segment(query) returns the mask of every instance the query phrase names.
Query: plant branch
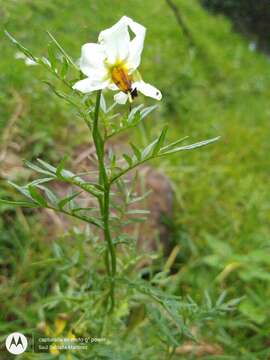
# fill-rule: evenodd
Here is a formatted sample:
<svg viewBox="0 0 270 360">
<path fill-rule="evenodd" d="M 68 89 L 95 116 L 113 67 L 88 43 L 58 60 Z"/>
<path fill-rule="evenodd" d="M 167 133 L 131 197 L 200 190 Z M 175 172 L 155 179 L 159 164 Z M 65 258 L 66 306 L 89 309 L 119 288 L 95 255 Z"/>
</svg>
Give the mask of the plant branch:
<svg viewBox="0 0 270 360">
<path fill-rule="evenodd" d="M 178 147 L 170 149 L 170 148 L 173 144 L 177 144 L 180 141 L 182 141 L 182 139 L 178 141 L 161 148 L 159 152 L 155 154 L 155 152 L 150 155 L 139 161 L 135 161 L 132 165 L 126 168 L 121 170 L 118 174 L 114 175 L 110 180 L 110 184 L 112 184 L 118 179 L 124 175 L 128 172 L 150 160 L 177 153 L 178 152 L 187 150 L 191 150 L 199 147 L 207 145 L 218 140 L 219 140 L 220 137 L 216 137 L 211 139 L 180 147 Z M 152 144 L 157 143 L 157 139 L 156 141 Z"/>
</svg>

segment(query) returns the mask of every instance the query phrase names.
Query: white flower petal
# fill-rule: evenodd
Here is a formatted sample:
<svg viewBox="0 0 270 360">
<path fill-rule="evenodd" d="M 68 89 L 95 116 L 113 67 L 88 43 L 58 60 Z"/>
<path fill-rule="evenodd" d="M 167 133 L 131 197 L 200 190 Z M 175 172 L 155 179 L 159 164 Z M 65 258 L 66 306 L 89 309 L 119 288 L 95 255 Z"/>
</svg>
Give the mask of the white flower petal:
<svg viewBox="0 0 270 360">
<path fill-rule="evenodd" d="M 77 90 L 83 93 L 88 93 L 96 90 L 100 90 L 105 88 L 108 84 L 108 80 L 94 80 L 90 78 L 86 78 L 77 82 L 73 85 L 73 89 Z"/>
<path fill-rule="evenodd" d="M 130 38 L 126 21 L 126 17 L 122 17 L 116 24 L 109 28 L 101 32 L 99 35 L 98 41 L 103 45 L 107 56 L 108 63 L 113 64 L 117 61 L 122 61 L 126 59 L 128 55 Z"/>
<path fill-rule="evenodd" d="M 127 102 L 128 96 L 127 94 L 123 92 L 120 92 L 115 95 L 114 96 L 114 101 L 119 104 L 125 104 Z"/>
<path fill-rule="evenodd" d="M 20 59 L 24 60 L 25 64 L 28 66 L 33 66 L 38 65 L 35 61 L 29 58 L 23 53 L 19 51 L 15 53 L 15 59 Z"/>
<path fill-rule="evenodd" d="M 35 66 L 39 64 L 33 60 L 29 58 L 26 58 L 25 60 L 25 64 L 28 66 Z"/>
<path fill-rule="evenodd" d="M 79 66 L 81 70 L 86 76 L 91 77 L 96 77 L 94 78 L 104 75 L 107 71 L 104 63 L 106 56 L 103 45 L 91 43 L 87 43 L 82 46 L 81 51 L 81 57 L 79 61 Z"/>
<path fill-rule="evenodd" d="M 128 65 L 131 67 L 132 71 L 136 69 L 137 69 L 140 64 L 141 60 L 141 56 L 144 44 L 146 29 L 145 27 L 134 21 L 130 18 L 128 17 L 124 17 L 127 24 L 135 35 L 135 37 L 130 41 L 129 46 Z"/>
<path fill-rule="evenodd" d="M 155 99 L 157 100 L 161 100 L 162 99 L 162 95 L 160 91 L 158 89 L 151 85 L 147 83 L 146 84 L 143 80 L 139 80 L 141 81 L 134 82 L 132 86 L 133 89 L 136 89 L 135 88 L 144 95 Z"/>
</svg>

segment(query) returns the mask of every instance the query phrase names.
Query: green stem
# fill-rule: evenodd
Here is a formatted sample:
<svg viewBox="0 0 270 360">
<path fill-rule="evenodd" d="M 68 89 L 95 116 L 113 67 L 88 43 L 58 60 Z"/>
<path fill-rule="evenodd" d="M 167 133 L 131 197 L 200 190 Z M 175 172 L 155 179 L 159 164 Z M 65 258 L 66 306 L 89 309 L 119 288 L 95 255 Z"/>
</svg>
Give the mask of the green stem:
<svg viewBox="0 0 270 360">
<path fill-rule="evenodd" d="M 111 237 L 109 219 L 110 197 L 110 184 L 104 163 L 104 141 L 100 133 L 98 125 L 99 113 L 101 94 L 101 89 L 97 94 L 93 126 L 93 139 L 95 146 L 97 154 L 99 167 L 99 184 L 102 185 L 104 190 L 102 198 L 101 197 L 99 201 L 100 211 L 102 216 L 103 222 L 103 228 L 104 238 L 107 244 L 107 250 L 105 256 L 105 262 L 108 275 L 111 279 L 110 288 L 110 294 L 109 294 L 111 301 L 110 307 L 110 311 L 112 311 L 114 307 L 114 280 L 116 273 L 116 257 L 115 248 Z"/>
<path fill-rule="evenodd" d="M 111 279 L 111 283 L 110 294 L 111 302 L 110 311 L 112 311 L 114 307 L 114 284 L 116 272 L 116 257 L 114 244 L 113 244 L 110 232 L 109 219 L 109 207 L 110 187 L 108 183 L 108 186 L 105 186 L 104 194 L 103 211 L 104 237 L 107 243 L 109 252 L 110 253 L 111 267 L 110 271 Z"/>
</svg>

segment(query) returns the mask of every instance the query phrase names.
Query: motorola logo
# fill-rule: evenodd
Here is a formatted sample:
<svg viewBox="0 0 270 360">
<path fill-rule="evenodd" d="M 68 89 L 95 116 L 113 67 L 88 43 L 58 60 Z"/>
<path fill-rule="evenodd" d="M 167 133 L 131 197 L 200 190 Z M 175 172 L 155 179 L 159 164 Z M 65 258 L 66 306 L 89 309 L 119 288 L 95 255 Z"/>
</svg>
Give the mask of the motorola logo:
<svg viewBox="0 0 270 360">
<path fill-rule="evenodd" d="M 28 343 L 27 339 L 23 334 L 18 332 L 13 332 L 15 333 L 12 333 L 7 337 L 5 342 L 6 348 L 11 354 L 17 355 L 21 354 L 27 349 Z"/>
</svg>

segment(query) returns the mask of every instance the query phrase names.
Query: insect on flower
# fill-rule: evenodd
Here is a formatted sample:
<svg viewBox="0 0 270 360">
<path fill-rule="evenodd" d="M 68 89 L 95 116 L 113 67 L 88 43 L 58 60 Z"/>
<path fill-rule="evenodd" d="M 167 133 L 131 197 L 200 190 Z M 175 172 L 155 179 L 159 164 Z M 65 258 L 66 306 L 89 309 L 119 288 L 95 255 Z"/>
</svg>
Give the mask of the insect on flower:
<svg viewBox="0 0 270 360">
<path fill-rule="evenodd" d="M 146 29 L 141 25 L 132 20 L 130 17 L 123 16 L 117 23 L 110 28 L 103 31 L 99 34 L 98 43 L 88 43 L 83 45 L 81 51 L 81 57 L 79 61 L 80 70 L 88 77 L 75 83 L 73 88 L 81 92 L 86 93 L 107 88 L 114 91 L 121 90 L 114 97 L 115 101 L 120 104 L 125 104 L 129 98 L 130 103 L 137 96 L 139 92 L 146 96 L 152 97 L 157 100 L 161 100 L 162 96 L 160 91 L 153 86 L 143 81 L 137 69 L 140 64 Z M 135 35 L 132 39 L 130 35 L 130 31 Z"/>
</svg>

